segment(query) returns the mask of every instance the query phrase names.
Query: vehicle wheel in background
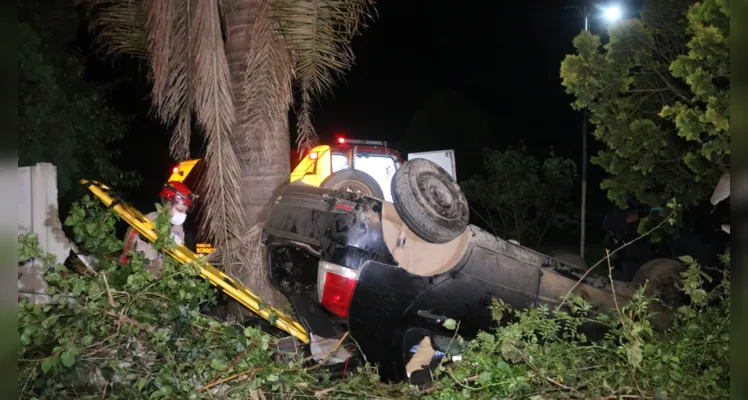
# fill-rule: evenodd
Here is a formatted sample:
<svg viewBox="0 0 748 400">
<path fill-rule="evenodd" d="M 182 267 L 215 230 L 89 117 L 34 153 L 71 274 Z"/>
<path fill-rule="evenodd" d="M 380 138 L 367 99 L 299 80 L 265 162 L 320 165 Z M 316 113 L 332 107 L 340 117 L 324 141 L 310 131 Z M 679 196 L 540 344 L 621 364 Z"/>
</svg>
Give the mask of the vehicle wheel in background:
<svg viewBox="0 0 748 400">
<path fill-rule="evenodd" d="M 632 279 L 632 283 L 637 289 L 646 283 L 645 294 L 659 300 L 650 305 L 652 311 L 657 313 L 654 317 L 652 322 L 653 326 L 656 330 L 663 331 L 672 325 L 675 310 L 680 306 L 686 303 L 687 297 L 679 288 L 682 278 L 681 273 L 687 269 L 681 262 L 671 259 L 660 258 L 651 260 L 640 267 Z"/>
<path fill-rule="evenodd" d="M 448 173 L 432 161 L 420 158 L 406 161 L 396 172 L 392 180 L 391 187 L 394 206 L 403 222 L 417 235 L 422 239 L 431 243 L 446 243 L 454 239 L 463 233 L 467 227 L 469 219 L 469 210 L 467 201 L 458 184 Z"/>
<path fill-rule="evenodd" d="M 550 252 L 549 251 L 548 256 L 569 265 L 577 267 L 586 271 L 589 267 L 585 260 L 580 257 L 579 255 L 567 250 L 554 250 Z"/>
<path fill-rule="evenodd" d="M 384 199 L 384 195 L 382 189 L 373 177 L 363 171 L 352 169 L 343 169 L 332 174 L 323 181 L 320 186 L 324 188 L 339 190 L 347 190 L 359 193 L 362 195 L 372 197 L 379 199 Z"/>
</svg>

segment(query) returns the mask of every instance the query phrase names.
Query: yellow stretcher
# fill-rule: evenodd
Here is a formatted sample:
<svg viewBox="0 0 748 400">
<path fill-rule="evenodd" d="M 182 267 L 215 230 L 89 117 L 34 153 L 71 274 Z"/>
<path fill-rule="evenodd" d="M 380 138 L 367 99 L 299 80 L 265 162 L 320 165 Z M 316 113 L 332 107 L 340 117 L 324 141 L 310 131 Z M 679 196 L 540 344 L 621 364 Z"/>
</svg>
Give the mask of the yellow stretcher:
<svg viewBox="0 0 748 400">
<path fill-rule="evenodd" d="M 208 280 L 213 285 L 220 288 L 227 294 L 252 311 L 270 322 L 274 321 L 272 315 L 277 317 L 274 323 L 275 326 L 297 338 L 306 344 L 311 343 L 308 334 L 299 323 L 273 307 L 262 305 L 259 297 L 244 286 L 210 264 L 206 263 L 195 264 L 200 270 L 200 275 Z M 157 235 L 153 222 L 146 217 L 136 209 L 114 195 L 109 187 L 96 181 L 89 181 L 84 179 L 80 182 L 87 186 L 89 190 L 107 206 L 112 208 L 119 216 L 148 240 L 155 243 Z M 179 262 L 183 264 L 188 264 L 195 261 L 198 256 L 183 245 L 179 245 L 175 249 L 166 251 Z"/>
</svg>

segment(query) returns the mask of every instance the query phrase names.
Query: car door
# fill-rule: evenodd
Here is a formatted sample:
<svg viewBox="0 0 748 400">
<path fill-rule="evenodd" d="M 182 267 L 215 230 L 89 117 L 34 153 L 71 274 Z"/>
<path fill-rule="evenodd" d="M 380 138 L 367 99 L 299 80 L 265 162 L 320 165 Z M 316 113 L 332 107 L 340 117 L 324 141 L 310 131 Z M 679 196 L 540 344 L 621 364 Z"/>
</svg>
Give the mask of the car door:
<svg viewBox="0 0 748 400">
<path fill-rule="evenodd" d="M 489 308 L 494 299 L 500 299 L 514 308 L 520 309 L 532 306 L 537 299 L 541 275 L 540 268 L 516 259 L 505 253 L 492 248 L 474 245 L 466 262 L 462 267 L 449 272 L 449 279 L 444 280 L 441 284 L 430 287 L 427 292 L 418 297 L 402 317 L 399 325 L 404 326 L 411 325 L 415 326 L 430 325 L 418 312 L 424 312 L 453 319 L 460 322 L 460 331 L 467 335 L 473 335 L 479 331 L 487 329 L 493 324 Z"/>
</svg>

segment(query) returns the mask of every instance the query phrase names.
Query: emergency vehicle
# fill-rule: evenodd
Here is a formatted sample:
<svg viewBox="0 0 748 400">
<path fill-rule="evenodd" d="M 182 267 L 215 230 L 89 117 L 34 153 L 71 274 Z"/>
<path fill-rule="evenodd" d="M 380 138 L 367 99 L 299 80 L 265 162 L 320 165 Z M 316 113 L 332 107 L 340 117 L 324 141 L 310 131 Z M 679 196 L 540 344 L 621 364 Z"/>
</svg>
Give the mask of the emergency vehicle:
<svg viewBox="0 0 748 400">
<path fill-rule="evenodd" d="M 338 136 L 332 144 L 317 145 L 301 156 L 297 150 L 291 150 L 291 167 L 290 182 L 300 181 L 309 185 L 326 188 L 348 190 L 392 202 L 391 182 L 396 170 L 404 163 L 399 151 L 389 148 L 386 141 L 357 140 Z M 173 167 L 168 181 L 184 182 L 190 189 L 199 193 L 199 181 L 202 171 L 200 158 L 184 161 Z M 442 150 L 408 154 L 408 159 L 425 158 L 435 162 L 454 178 L 456 171 L 453 150 Z M 197 254 L 208 254 L 214 249 L 208 243 L 196 243 L 194 249 Z M 186 245 L 192 247 L 188 239 Z"/>
</svg>

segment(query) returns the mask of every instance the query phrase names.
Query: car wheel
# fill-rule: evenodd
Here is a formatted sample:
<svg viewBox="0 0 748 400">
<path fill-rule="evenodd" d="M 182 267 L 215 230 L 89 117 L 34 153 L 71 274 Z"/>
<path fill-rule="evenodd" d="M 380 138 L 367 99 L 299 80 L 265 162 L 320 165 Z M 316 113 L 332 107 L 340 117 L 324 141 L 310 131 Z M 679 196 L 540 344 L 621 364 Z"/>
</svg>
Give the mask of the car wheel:
<svg viewBox="0 0 748 400">
<path fill-rule="evenodd" d="M 567 250 L 555 250 L 548 253 L 548 256 L 569 265 L 577 267 L 584 270 L 588 269 L 589 267 L 585 260 L 579 256 L 579 255 Z"/>
<path fill-rule="evenodd" d="M 653 302 L 650 307 L 656 314 L 652 321 L 653 326 L 656 330 L 663 331 L 672 325 L 674 317 L 674 310 L 678 307 L 686 303 L 686 295 L 680 290 L 679 285 L 682 281 L 681 272 L 685 272 L 685 266 L 677 260 L 663 258 L 651 260 L 641 266 L 632 279 L 632 284 L 637 288 L 642 286 L 646 283 L 645 294 L 660 301 Z"/>
<path fill-rule="evenodd" d="M 469 210 L 467 200 L 456 182 L 446 171 L 430 160 L 418 158 L 406 162 L 397 170 L 392 180 L 391 187 L 394 206 L 403 222 L 420 238 L 431 243 L 445 243 L 454 239 L 464 232 L 467 227 L 469 219 Z"/>
<path fill-rule="evenodd" d="M 382 189 L 375 179 L 368 174 L 362 171 L 353 169 L 345 169 L 336 172 L 327 177 L 320 186 L 324 188 L 339 190 L 356 192 L 362 195 L 376 198 L 383 199 L 384 195 Z"/>
</svg>

